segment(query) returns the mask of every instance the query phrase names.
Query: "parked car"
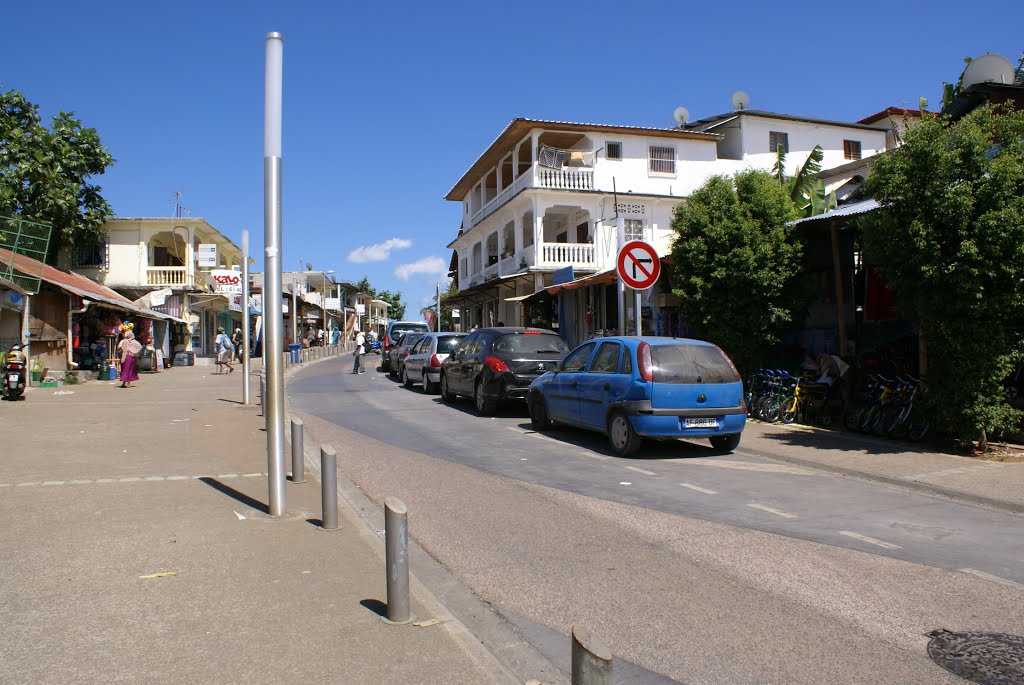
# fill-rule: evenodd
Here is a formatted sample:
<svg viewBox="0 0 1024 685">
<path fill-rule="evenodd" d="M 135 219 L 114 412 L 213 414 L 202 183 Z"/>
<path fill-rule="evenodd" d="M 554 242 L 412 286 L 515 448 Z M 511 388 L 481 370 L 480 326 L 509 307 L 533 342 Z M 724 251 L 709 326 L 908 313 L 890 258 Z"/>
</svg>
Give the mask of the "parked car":
<svg viewBox="0 0 1024 685">
<path fill-rule="evenodd" d="M 422 321 L 389 321 L 386 327 L 385 334 L 382 340 L 381 355 L 381 370 L 390 372 L 391 368 L 389 353 L 394 345 L 397 344 L 404 335 L 411 332 L 426 333 L 430 330 L 428 325 Z"/>
<path fill-rule="evenodd" d="M 707 437 L 715 449 L 730 453 L 738 446 L 746 418 L 742 382 L 734 365 L 722 350 L 713 344 L 701 340 L 652 337 L 615 337 L 595 339 L 580 345 L 567 355 L 558 369 L 538 377 L 529 388 L 528 406 L 533 426 L 538 431 L 547 429 L 553 421 L 607 433 L 614 451 L 623 456 L 636 452 L 645 438 L 663 439 Z"/>
<path fill-rule="evenodd" d="M 425 393 L 430 394 L 438 392 L 440 381 L 440 373 L 442 364 L 449 354 L 468 334 L 464 333 L 444 332 L 434 332 L 422 336 L 402 364 L 402 381 L 407 388 L 416 383 L 421 383 Z"/>
<path fill-rule="evenodd" d="M 505 327 L 477 329 L 467 336 L 442 363 L 440 385 L 442 399 L 448 403 L 460 395 L 473 396 L 478 414 L 485 415 L 492 414 L 498 403 L 507 400 L 525 400 L 531 383 L 540 375 L 555 368 L 568 352 L 568 346 L 555 332 L 546 329 Z"/>
<path fill-rule="evenodd" d="M 413 346 L 423 337 L 424 333 L 416 331 L 408 333 L 402 336 L 396 344 L 392 344 L 390 350 L 386 355 L 381 358 L 388 358 L 388 372 L 391 377 L 401 377 L 404 360 L 409 354 Z"/>
</svg>

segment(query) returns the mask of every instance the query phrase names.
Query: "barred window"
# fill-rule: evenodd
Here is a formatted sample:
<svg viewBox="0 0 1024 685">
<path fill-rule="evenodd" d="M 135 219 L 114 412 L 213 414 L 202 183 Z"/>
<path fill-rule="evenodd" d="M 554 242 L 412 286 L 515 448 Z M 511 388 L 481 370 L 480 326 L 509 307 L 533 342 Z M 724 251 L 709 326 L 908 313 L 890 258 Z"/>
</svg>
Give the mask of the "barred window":
<svg viewBox="0 0 1024 685">
<path fill-rule="evenodd" d="M 769 151 L 776 154 L 781 146 L 783 153 L 789 153 L 788 134 L 785 132 L 769 131 Z"/>
<path fill-rule="evenodd" d="M 675 152 L 673 147 L 650 146 L 649 151 L 649 170 L 652 173 L 665 174 L 675 174 Z"/>
<path fill-rule="evenodd" d="M 861 142 L 852 140 L 844 140 L 844 158 L 850 160 L 858 160 L 862 158 Z"/>
<path fill-rule="evenodd" d="M 606 158 L 612 160 L 622 160 L 622 143 L 610 141 L 606 143 Z"/>
<path fill-rule="evenodd" d="M 643 240 L 643 235 L 644 221 L 641 219 L 624 219 L 624 237 L 626 241 Z"/>
</svg>

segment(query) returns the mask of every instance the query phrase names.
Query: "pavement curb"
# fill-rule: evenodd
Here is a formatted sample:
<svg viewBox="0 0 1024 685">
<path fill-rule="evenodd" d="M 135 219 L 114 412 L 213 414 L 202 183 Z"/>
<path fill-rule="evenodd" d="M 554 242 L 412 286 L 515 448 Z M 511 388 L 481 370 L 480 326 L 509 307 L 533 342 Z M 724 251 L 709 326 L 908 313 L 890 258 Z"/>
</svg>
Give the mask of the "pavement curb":
<svg viewBox="0 0 1024 685">
<path fill-rule="evenodd" d="M 747 450 L 741 447 L 739 451 L 821 471 L 826 471 L 870 482 L 898 487 L 919 493 L 938 497 L 959 503 L 970 504 L 1014 514 L 1024 514 L 1024 505 L 999 499 L 905 478 L 888 476 L 843 466 L 796 457 L 779 452 L 767 450 Z M 824 430 L 806 426 L 792 427 L 773 426 L 783 432 L 795 431 L 816 432 Z M 928 451 L 916 448 L 912 450 L 924 454 L 932 454 Z M 946 455 L 942 455 L 958 459 L 971 459 L 957 455 Z"/>
<path fill-rule="evenodd" d="M 409 542 L 410 566 L 410 591 L 446 629 L 464 651 L 489 677 L 488 682 L 521 684 L 540 673 L 551 674 L 559 672 L 534 646 L 517 634 L 517 630 L 485 602 L 471 592 L 462 580 L 450 572 L 410 537 Z M 374 550 L 381 562 L 381 573 L 385 572 L 385 547 L 383 537 L 375 533 L 384 529 L 384 510 L 339 470 L 338 479 L 339 515 L 358 532 L 361 538 Z M 319 461 L 320 442 L 316 437 L 310 419 L 323 420 L 292 409 L 290 398 L 285 392 L 285 415 L 300 416 L 304 423 L 304 456 L 307 468 L 319 484 L 321 480 Z M 458 594 L 460 603 L 471 605 L 475 620 L 486 629 L 486 640 L 474 633 L 437 596 L 420 577 L 428 577 L 432 586 L 442 585 L 445 594 Z M 524 650 L 532 674 L 517 676 L 494 652 L 517 652 L 522 662 Z M 343 353 L 334 357 L 313 360 L 285 369 L 285 380 L 315 363 L 347 356 Z M 290 445 L 291 421 L 285 421 L 285 438 Z"/>
</svg>

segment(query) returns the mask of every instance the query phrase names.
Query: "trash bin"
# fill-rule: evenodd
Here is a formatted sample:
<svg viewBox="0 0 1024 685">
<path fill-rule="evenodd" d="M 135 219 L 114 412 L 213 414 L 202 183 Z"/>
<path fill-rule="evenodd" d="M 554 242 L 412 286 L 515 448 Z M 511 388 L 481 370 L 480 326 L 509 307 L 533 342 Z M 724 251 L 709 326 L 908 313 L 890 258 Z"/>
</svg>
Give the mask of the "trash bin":
<svg viewBox="0 0 1024 685">
<path fill-rule="evenodd" d="M 296 364 L 300 362 L 300 352 L 302 348 L 302 343 L 292 343 L 288 345 L 291 356 L 291 362 Z"/>
</svg>

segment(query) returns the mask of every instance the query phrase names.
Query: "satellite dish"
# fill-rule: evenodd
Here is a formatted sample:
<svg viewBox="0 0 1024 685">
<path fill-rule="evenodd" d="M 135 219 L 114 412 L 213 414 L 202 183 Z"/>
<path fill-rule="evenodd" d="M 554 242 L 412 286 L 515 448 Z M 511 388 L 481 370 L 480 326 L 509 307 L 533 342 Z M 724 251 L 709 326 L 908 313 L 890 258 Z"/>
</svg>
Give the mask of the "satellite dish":
<svg viewBox="0 0 1024 685">
<path fill-rule="evenodd" d="M 750 98 L 746 92 L 741 90 L 734 92 L 731 98 L 732 107 L 734 111 L 745 110 L 749 108 Z"/>
<path fill-rule="evenodd" d="M 307 261 L 305 265 L 307 270 L 308 271 L 312 271 L 313 266 L 312 263 L 308 262 Z"/>
<path fill-rule="evenodd" d="M 1014 80 L 1014 69 L 1011 63 L 1003 56 L 991 53 L 987 53 L 969 62 L 962 75 L 962 83 L 964 88 L 983 83 L 1013 84 Z"/>
<path fill-rule="evenodd" d="M 679 126 L 685 126 L 689 119 L 689 114 L 688 110 L 684 107 L 679 106 L 675 109 L 673 113 L 673 117 Z"/>
</svg>

